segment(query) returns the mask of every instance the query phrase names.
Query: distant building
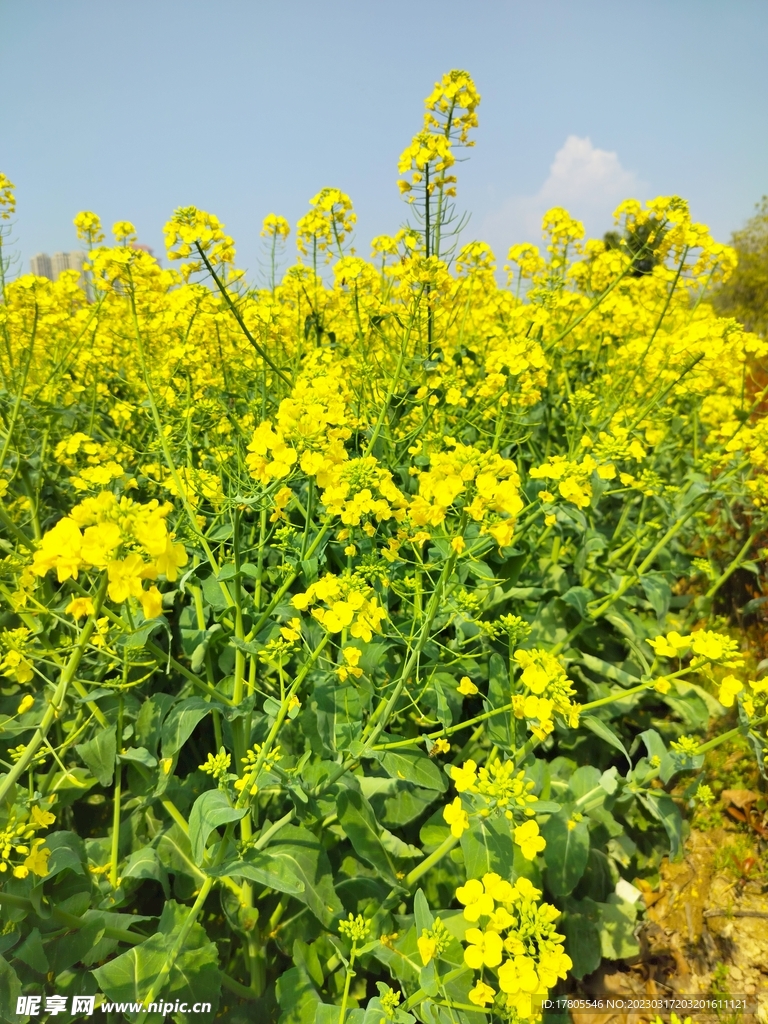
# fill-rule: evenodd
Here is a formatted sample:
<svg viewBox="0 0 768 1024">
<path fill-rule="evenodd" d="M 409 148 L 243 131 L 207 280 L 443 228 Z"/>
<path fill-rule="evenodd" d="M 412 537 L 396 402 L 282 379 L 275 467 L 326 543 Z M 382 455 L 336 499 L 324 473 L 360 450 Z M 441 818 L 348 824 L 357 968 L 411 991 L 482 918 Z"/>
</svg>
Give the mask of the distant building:
<svg viewBox="0 0 768 1024">
<path fill-rule="evenodd" d="M 71 252 L 57 252 L 51 257 L 44 253 L 37 254 L 30 261 L 31 271 L 34 275 L 45 277 L 52 281 L 56 281 L 64 270 L 76 270 L 81 275 L 79 284 L 84 287 L 83 266 L 85 259 L 85 253 L 81 251 L 73 251 Z"/>
<path fill-rule="evenodd" d="M 51 259 L 46 253 L 39 253 L 30 260 L 32 274 L 38 276 L 47 278 L 54 281 Z"/>
</svg>

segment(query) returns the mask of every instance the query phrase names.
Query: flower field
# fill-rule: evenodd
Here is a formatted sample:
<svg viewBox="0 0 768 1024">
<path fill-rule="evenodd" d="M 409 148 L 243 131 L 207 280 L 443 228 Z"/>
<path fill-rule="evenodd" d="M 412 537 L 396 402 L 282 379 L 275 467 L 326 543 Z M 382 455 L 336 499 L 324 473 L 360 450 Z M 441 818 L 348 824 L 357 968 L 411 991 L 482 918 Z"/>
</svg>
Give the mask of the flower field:
<svg viewBox="0 0 768 1024">
<path fill-rule="evenodd" d="M 374 238 L 369 260 L 353 251 L 354 206 L 339 189 L 323 188 L 295 229 L 299 261 L 286 269 L 290 225 L 274 214 L 264 220 L 265 279 L 254 287 L 236 267 L 234 243 L 214 214 L 180 207 L 164 228 L 171 270 L 137 247 L 132 224 L 118 221 L 108 246 L 95 213 L 74 219 L 88 256 L 85 288 L 77 273 L 1 280 L 0 381 L 0 672 L 0 1018 L 10 1020 L 21 995 L 92 995 L 136 1009 L 103 1012 L 105 1023 L 162 1021 L 150 1004 L 173 1003 L 172 1020 L 302 1024 L 468 1024 L 539 1021 L 547 994 L 566 992 L 606 960 L 633 958 L 641 913 L 633 882 L 682 854 L 688 809 L 711 802 L 704 754 L 735 735 L 745 736 L 765 774 L 768 689 L 715 606 L 725 583 L 760 557 L 768 504 L 765 341 L 715 314 L 707 296 L 734 270 L 734 252 L 714 241 L 678 196 L 620 205 L 614 243 L 584 239 L 582 225 L 557 207 L 543 218 L 544 245 L 514 244 L 502 272 L 487 244 L 458 242 L 457 156 L 474 142 L 479 96 L 468 73 L 449 72 L 427 98 L 423 126 L 399 159 L 400 185 L 410 221 L 394 235 Z M 9 223 L 15 202 L 12 184 L 0 174 L 0 215 Z M 205 1000 L 208 1014 L 177 1009 Z"/>
</svg>

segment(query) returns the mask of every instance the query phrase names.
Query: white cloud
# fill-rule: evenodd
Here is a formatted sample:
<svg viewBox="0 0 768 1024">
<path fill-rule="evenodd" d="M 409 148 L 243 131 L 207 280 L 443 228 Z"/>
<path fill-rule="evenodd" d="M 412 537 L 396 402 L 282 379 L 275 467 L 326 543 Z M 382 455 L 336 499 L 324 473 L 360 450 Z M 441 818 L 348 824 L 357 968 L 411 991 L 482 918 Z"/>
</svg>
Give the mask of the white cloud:
<svg viewBox="0 0 768 1024">
<path fill-rule="evenodd" d="M 587 235 L 599 237 L 612 226 L 612 212 L 622 199 L 642 197 L 646 187 L 637 175 L 621 166 L 617 153 L 596 148 L 589 139 L 570 135 L 555 156 L 548 176 L 535 195 L 511 197 L 495 212 L 484 219 L 482 237 L 489 242 L 502 262 L 510 245 L 524 241 L 541 242 L 541 220 L 544 213 L 554 206 L 563 206 L 575 217 L 584 222 Z"/>
</svg>

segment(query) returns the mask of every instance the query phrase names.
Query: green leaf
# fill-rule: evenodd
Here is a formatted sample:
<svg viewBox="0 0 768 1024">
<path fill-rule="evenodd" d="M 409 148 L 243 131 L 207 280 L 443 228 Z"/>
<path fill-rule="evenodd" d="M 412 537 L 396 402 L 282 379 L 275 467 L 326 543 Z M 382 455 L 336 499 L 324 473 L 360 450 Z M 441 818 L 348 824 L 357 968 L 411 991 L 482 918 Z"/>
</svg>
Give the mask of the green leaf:
<svg viewBox="0 0 768 1024">
<path fill-rule="evenodd" d="M 504 706 L 510 702 L 510 690 L 507 666 L 505 660 L 494 652 L 491 656 L 489 662 L 489 680 L 485 710 L 493 710 Z M 512 738 L 510 734 L 510 714 L 500 714 L 489 719 L 487 723 L 488 735 L 490 741 L 505 750 L 510 751 L 512 744 Z"/>
<path fill-rule="evenodd" d="M 674 861 L 682 857 L 682 818 L 679 808 L 671 797 L 662 791 L 652 791 L 645 794 L 638 794 L 638 798 L 646 809 L 663 825 L 670 842 L 670 859 Z"/>
<path fill-rule="evenodd" d="M 157 759 L 144 747 L 130 747 L 120 753 L 119 758 L 120 762 L 128 762 L 139 763 L 149 768 L 154 768 L 157 764 Z"/>
<path fill-rule="evenodd" d="M 655 729 L 648 729 L 638 735 L 643 742 L 646 748 L 649 759 L 656 757 L 660 760 L 663 759 L 667 752 L 666 746 L 660 734 Z"/>
<path fill-rule="evenodd" d="M 582 765 L 573 774 L 569 782 L 569 791 L 572 796 L 573 800 L 577 800 L 599 787 L 601 774 L 600 770 L 592 765 Z"/>
<path fill-rule="evenodd" d="M 33 928 L 27 936 L 23 943 L 14 950 L 14 956 L 40 974 L 47 974 L 50 968 L 49 962 L 44 949 L 40 932 L 38 928 Z"/>
<path fill-rule="evenodd" d="M 219 583 L 214 576 L 210 576 L 202 582 L 202 590 L 204 601 L 208 605 L 215 611 L 224 611 L 229 605 Z"/>
<path fill-rule="evenodd" d="M 192 857 L 197 864 L 202 864 L 208 839 L 212 831 L 222 825 L 242 819 L 247 812 L 246 808 L 236 808 L 232 806 L 226 794 L 218 789 L 205 791 L 194 803 L 189 818 L 189 835 Z"/>
<path fill-rule="evenodd" d="M 174 706 L 168 714 L 162 726 L 161 734 L 162 740 L 162 758 L 172 757 L 180 751 L 197 725 L 212 709 L 211 704 L 201 698 L 193 697 L 184 700 Z"/>
<path fill-rule="evenodd" d="M 337 797 L 337 813 L 339 822 L 357 854 L 374 868 L 393 885 L 398 885 L 395 869 L 379 835 L 379 828 L 371 806 L 360 792 L 353 790 L 342 790 Z"/>
<path fill-rule="evenodd" d="M 582 876 L 587 864 L 590 842 L 587 821 L 571 822 L 568 813 L 564 810 L 551 817 L 541 829 L 547 844 L 544 853 L 547 883 L 554 896 L 566 896 L 572 891 Z"/>
<path fill-rule="evenodd" d="M 418 889 L 414 898 L 414 906 L 415 924 L 417 936 L 421 936 L 423 929 L 431 929 L 434 923 L 434 917 L 430 909 L 426 898 L 422 889 Z"/>
<path fill-rule="evenodd" d="M 278 891 L 298 896 L 305 892 L 306 885 L 301 875 L 301 867 L 288 846 L 278 850 L 254 851 L 250 852 L 241 860 L 222 865 L 215 874 L 238 875 Z"/>
<path fill-rule="evenodd" d="M 314 688 L 312 707 L 315 712 L 317 731 L 326 750 L 334 754 L 337 749 L 346 750 L 353 741 L 359 738 L 362 730 L 361 720 L 363 709 L 361 694 L 356 686 L 339 686 L 335 678 L 321 681 Z"/>
<path fill-rule="evenodd" d="M 580 723 L 587 728 L 597 736 L 602 739 L 610 745 L 622 752 L 630 768 L 632 767 L 632 762 L 624 744 L 619 736 L 612 730 L 608 724 L 601 719 L 591 715 L 585 715 L 580 718 Z"/>
<path fill-rule="evenodd" d="M 111 785 L 114 773 L 116 750 L 116 726 L 106 729 L 102 729 L 90 740 L 85 743 L 76 745 L 75 749 L 102 787 Z"/>
<path fill-rule="evenodd" d="M 165 868 L 172 873 L 189 876 L 198 886 L 204 880 L 205 875 L 193 860 L 189 838 L 175 822 L 168 830 L 161 835 L 157 845 L 158 857 Z M 176 884 L 178 888 L 178 878 Z"/>
<path fill-rule="evenodd" d="M 117 642 L 118 646 L 130 650 L 138 650 L 143 648 L 150 637 L 156 630 L 162 627 L 163 623 L 161 619 L 155 618 L 144 623 L 137 629 L 120 637 Z"/>
<path fill-rule="evenodd" d="M 62 830 L 49 834 L 46 839 L 46 846 L 52 851 L 48 863 L 48 880 L 66 870 L 71 870 L 74 874 L 87 875 L 88 860 L 85 845 L 82 839 L 74 833 Z"/>
<path fill-rule="evenodd" d="M 663 620 L 669 609 L 670 600 L 672 595 L 670 587 L 662 575 L 649 575 L 641 578 L 641 585 L 649 602 L 656 613 L 659 623 Z"/>
<path fill-rule="evenodd" d="M 174 702 L 174 696 L 164 693 L 156 693 L 142 703 L 135 725 L 135 737 L 139 746 L 143 746 L 152 753 L 157 753 L 157 745 L 160 738 L 162 722 Z"/>
<path fill-rule="evenodd" d="M 562 925 L 558 924 L 566 936 L 565 949 L 573 962 L 572 975 L 579 980 L 591 973 L 599 967 L 602 957 L 600 926 L 601 920 L 598 906 L 591 898 L 579 901 L 569 900 L 566 905 L 566 912 L 562 921 Z"/>
<path fill-rule="evenodd" d="M 331 866 L 326 852 L 319 840 L 308 830 L 300 826 L 286 825 L 280 831 L 276 839 L 269 847 L 270 856 L 291 860 L 293 874 L 305 884 L 304 892 L 296 895 L 326 928 L 336 928 L 338 920 L 347 915 L 333 887 Z"/>
<path fill-rule="evenodd" d="M 146 846 L 135 851 L 130 857 L 125 867 L 122 871 L 122 876 L 140 879 L 151 879 L 160 883 L 163 889 L 166 900 L 169 896 L 169 887 L 167 873 L 159 858 L 157 851 L 154 847 Z"/>
<path fill-rule="evenodd" d="M 110 1001 L 135 1002 L 143 1001 L 163 965 L 189 914 L 189 909 L 171 900 L 165 904 L 156 934 L 92 972 L 101 989 Z M 215 943 L 210 942 L 202 926 L 196 922 L 190 928 L 180 954 L 161 993 L 163 999 L 173 1003 L 178 999 L 193 1004 L 198 1001 L 209 1001 L 213 1006 L 210 1014 L 179 1014 L 179 1021 L 212 1023 L 217 1009 L 221 990 L 221 973 L 218 966 L 218 952 Z M 137 1015 L 129 1015 L 128 1020 L 135 1020 Z"/>
<path fill-rule="evenodd" d="M 565 592 L 562 597 L 563 602 L 577 610 L 583 618 L 587 616 L 587 606 L 590 601 L 594 599 L 594 595 L 593 591 L 586 587 L 580 586 L 574 586 Z"/>
<path fill-rule="evenodd" d="M 396 751 L 389 751 L 385 752 L 380 762 L 384 769 L 391 778 L 407 781 L 428 790 L 443 792 L 447 789 L 447 780 L 434 761 L 418 750 L 401 749 Z"/>
<path fill-rule="evenodd" d="M 21 995 L 21 984 L 17 974 L 5 958 L 0 957 L 0 1004 L 8 1007 L 15 1006 L 17 998 Z"/>
<path fill-rule="evenodd" d="M 473 818 L 469 829 L 464 831 L 461 837 L 461 846 L 464 857 L 467 878 L 481 878 L 486 872 L 496 872 L 504 878 L 509 878 L 512 871 L 514 860 L 514 849 L 509 824 L 505 818 Z"/>
<path fill-rule="evenodd" d="M 606 958 L 616 960 L 634 957 L 639 953 L 639 946 L 635 936 L 636 906 L 612 894 L 605 903 L 598 903 L 600 939 L 602 955 Z"/>
<path fill-rule="evenodd" d="M 277 1000 L 282 1011 L 280 1018 L 281 1024 L 315 1024 L 316 1012 L 321 1002 L 320 997 L 306 969 L 302 966 L 288 968 L 277 980 L 276 985 Z"/>
<path fill-rule="evenodd" d="M 582 653 L 579 660 L 585 666 L 600 677 L 617 682 L 626 688 L 637 686 L 641 682 L 640 678 L 629 673 L 608 662 L 588 654 Z"/>
<path fill-rule="evenodd" d="M 75 931 L 69 932 L 53 942 L 48 944 L 47 953 L 50 965 L 50 971 L 56 976 L 83 960 L 98 944 L 102 940 L 106 926 L 106 922 L 103 915 L 89 911 L 86 923 Z"/>
</svg>

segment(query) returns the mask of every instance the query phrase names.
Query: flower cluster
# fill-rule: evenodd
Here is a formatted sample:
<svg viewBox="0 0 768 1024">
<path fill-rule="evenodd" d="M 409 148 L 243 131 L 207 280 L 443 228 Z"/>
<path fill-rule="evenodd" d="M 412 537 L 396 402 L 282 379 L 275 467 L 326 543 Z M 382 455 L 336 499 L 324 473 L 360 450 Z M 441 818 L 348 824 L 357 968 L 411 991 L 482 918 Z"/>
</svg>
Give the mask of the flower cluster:
<svg viewBox="0 0 768 1024">
<path fill-rule="evenodd" d="M 419 472 L 419 495 L 410 502 L 409 515 L 411 522 L 418 526 L 436 526 L 443 522 L 451 506 L 462 507 L 475 522 L 484 522 L 484 530 L 503 548 L 511 543 L 517 516 L 524 506 L 520 493 L 520 479 L 515 463 L 494 453 L 484 452 L 473 446 L 460 444 L 451 438 L 446 438 L 447 449 L 430 454 L 430 469 Z"/>
<path fill-rule="evenodd" d="M 729 667 L 737 667 L 743 664 L 743 659 L 740 654 L 738 642 L 731 637 L 712 631 L 701 629 L 683 637 L 678 631 L 670 631 L 666 636 L 658 635 L 655 639 L 646 641 L 658 657 L 679 658 L 690 649 L 694 657 L 692 665 L 703 665 L 707 663 L 713 663 Z"/>
<path fill-rule="evenodd" d="M 482 973 L 468 997 L 474 1004 L 483 1007 L 497 1000 L 498 1009 L 514 1010 L 518 1017 L 532 1020 L 540 1015 L 533 1000 L 546 998 L 547 992 L 572 968 L 572 962 L 563 949 L 564 937 L 556 932 L 554 923 L 561 914 L 554 906 L 540 902 L 541 892 L 526 878 L 520 877 L 512 884 L 495 873 L 486 873 L 481 880 L 471 879 L 456 890 L 456 899 L 464 905 L 464 919 L 476 926 L 465 931 L 464 963 L 473 970 Z M 499 990 L 486 981 L 489 976 Z"/>
<path fill-rule="evenodd" d="M 515 716 L 520 719 L 525 719 L 534 735 L 539 739 L 543 739 L 554 730 L 553 715 L 558 712 L 573 729 L 578 726 L 580 706 L 572 701 L 573 687 L 558 659 L 542 649 L 535 648 L 530 650 L 517 650 L 513 657 L 522 670 L 519 680 L 527 692 L 514 694 L 512 702 Z"/>
<path fill-rule="evenodd" d="M 518 820 L 523 823 L 513 827 L 514 842 L 521 848 L 522 855 L 530 860 L 545 848 L 546 844 L 533 817 L 535 810 L 533 806 L 538 799 L 531 791 L 535 784 L 526 778 L 524 770 L 515 770 L 514 761 L 497 759 L 488 766 L 478 767 L 474 760 L 466 761 L 461 768 L 452 765 L 450 773 L 457 792 L 467 800 L 467 807 L 461 796 L 445 807 L 443 813 L 444 820 L 450 825 L 452 834 L 458 838 L 469 828 L 469 814 L 487 817 L 493 813 L 502 814 L 511 822 Z"/>
<path fill-rule="evenodd" d="M 369 643 L 374 633 L 380 632 L 381 623 L 386 617 L 386 612 L 371 589 L 357 578 L 348 575 L 338 576 L 328 574 L 312 585 L 303 593 L 295 595 L 292 599 L 293 606 L 302 612 L 319 600 L 328 606 L 313 608 L 311 614 L 331 633 L 336 633 L 348 628 L 351 636 Z"/>
<path fill-rule="evenodd" d="M 43 877 L 48 873 L 48 858 L 51 852 L 45 845 L 45 838 L 34 836 L 37 831 L 48 828 L 55 820 L 55 816 L 49 811 L 34 805 L 28 815 L 19 818 L 13 809 L 0 830 L 0 872 L 6 873 L 11 867 L 13 876 L 20 879 L 26 878 L 30 873 Z M 12 866 L 11 859 L 15 856 L 22 857 L 22 860 Z"/>
<path fill-rule="evenodd" d="M 76 505 L 66 517 L 45 533 L 33 558 L 32 573 L 41 577 L 55 569 L 59 583 L 71 578 L 77 580 L 80 572 L 94 569 L 107 571 L 109 598 L 117 604 L 132 598 L 139 599 L 146 618 L 156 617 L 162 613 L 162 596 L 155 585 L 144 590 L 143 582 L 162 575 L 172 582 L 176 580 L 179 568 L 187 563 L 185 547 L 175 541 L 175 535 L 168 530 L 166 519 L 173 507 L 169 504 L 161 505 L 155 500 L 142 505 L 127 498 L 118 499 L 112 492 L 105 491 Z M 92 613 L 93 607 L 90 598 L 74 598 L 67 610 L 76 617 Z"/>
</svg>

